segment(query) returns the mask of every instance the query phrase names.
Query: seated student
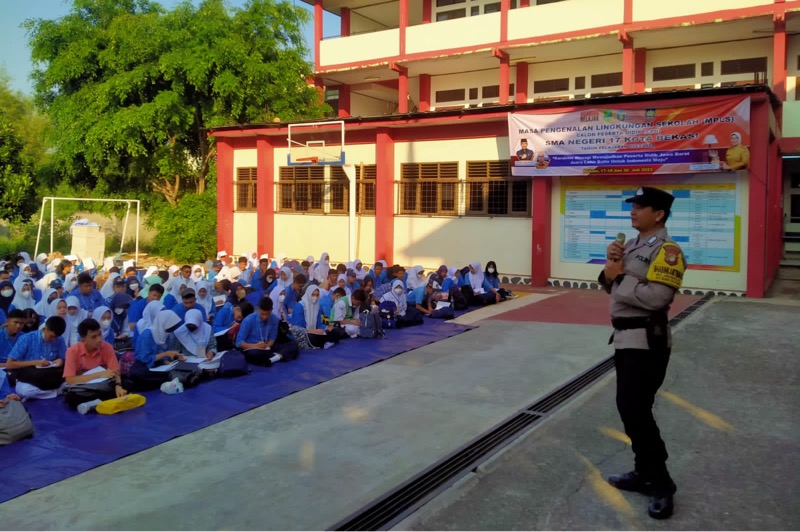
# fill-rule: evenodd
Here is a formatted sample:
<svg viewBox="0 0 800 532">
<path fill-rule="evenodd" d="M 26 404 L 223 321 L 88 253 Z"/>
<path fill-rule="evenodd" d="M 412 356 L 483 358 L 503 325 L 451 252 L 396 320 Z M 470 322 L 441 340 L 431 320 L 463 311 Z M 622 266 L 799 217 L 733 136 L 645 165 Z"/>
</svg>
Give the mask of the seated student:
<svg viewBox="0 0 800 532">
<path fill-rule="evenodd" d="M 320 287 L 328 291 L 332 291 L 334 289 L 338 286 L 338 277 L 339 275 L 336 269 L 329 268 L 327 277 L 319 284 Z"/>
<path fill-rule="evenodd" d="M 360 332 L 360 313 L 363 307 L 366 303 L 366 295 L 363 290 L 358 289 L 350 295 L 343 295 L 344 289 L 338 287 L 334 292 L 334 297 L 335 301 L 332 312 L 331 318 L 331 322 L 335 327 L 339 327 L 343 329 L 345 334 L 351 338 L 355 338 L 359 336 Z"/>
<path fill-rule="evenodd" d="M 446 274 L 441 283 L 443 292 L 451 292 L 452 289 L 460 289 L 460 280 L 461 274 L 460 270 L 456 267 L 451 267 L 447 269 Z"/>
<path fill-rule="evenodd" d="M 28 309 L 22 310 L 24 318 L 24 323 L 22 331 L 24 333 L 26 333 L 38 330 L 40 326 L 41 319 L 34 309 Z"/>
<path fill-rule="evenodd" d="M 196 264 L 192 266 L 192 272 L 191 276 L 193 281 L 197 283 L 200 281 L 206 280 L 205 271 L 204 266 L 200 264 Z"/>
<path fill-rule="evenodd" d="M 342 288 L 345 292 L 346 295 L 350 295 L 351 291 L 347 287 L 347 278 L 346 274 L 342 273 L 337 276 L 337 280 L 336 284 L 333 288 Z"/>
<path fill-rule="evenodd" d="M 67 314 L 64 318 L 66 323 L 66 330 L 64 337 L 67 347 L 73 345 L 79 341 L 79 336 L 77 332 L 77 327 L 80 322 L 89 317 L 87 311 L 81 308 L 79 300 L 74 296 L 69 296 L 65 299 L 67 307 Z"/>
<path fill-rule="evenodd" d="M 139 336 L 143 331 L 151 326 L 159 312 L 163 310 L 164 308 L 163 304 L 157 300 L 152 300 L 147 303 L 140 319 L 136 322 L 136 326 L 133 330 L 133 340 L 134 346 L 137 344 Z"/>
<path fill-rule="evenodd" d="M 357 279 L 356 271 L 353 269 L 347 269 L 345 276 L 346 276 L 345 281 L 345 288 L 350 294 L 356 290 L 361 287 L 361 283 Z"/>
<path fill-rule="evenodd" d="M 295 339 L 303 346 L 304 342 L 300 339 L 304 334 L 312 348 L 329 348 L 339 340 L 339 336 L 333 333 L 333 325 L 324 325 L 319 303 L 321 290 L 318 286 L 312 286 L 306 292 L 301 301 L 296 304 L 290 319 L 290 331 Z"/>
<path fill-rule="evenodd" d="M 218 352 L 226 351 L 231 349 L 235 349 L 235 341 L 243 319 L 250 315 L 255 311 L 253 305 L 245 301 L 233 307 L 229 302 L 223 308 L 217 315 L 212 326 L 212 332 L 216 337 Z"/>
<path fill-rule="evenodd" d="M 286 288 L 286 296 L 285 303 L 287 314 L 292 315 L 294 307 L 300 299 L 300 292 L 307 282 L 307 278 L 305 274 L 299 273 L 294 276 L 292 283 Z"/>
<path fill-rule="evenodd" d="M 248 293 L 246 288 L 238 282 L 232 282 L 230 285 L 230 292 L 228 297 L 228 301 L 233 305 L 235 305 L 243 301 L 247 300 Z"/>
<path fill-rule="evenodd" d="M 297 347 L 295 342 L 293 351 L 285 344 L 277 344 L 279 317 L 273 311 L 273 301 L 269 297 L 265 297 L 259 302 L 258 311 L 243 319 L 235 344 L 244 353 L 246 358 L 250 363 L 269 367 L 279 361 L 288 361 L 296 353 Z M 282 349 L 287 349 L 282 354 Z"/>
<path fill-rule="evenodd" d="M 171 310 L 178 316 L 182 324 L 186 312 L 191 309 L 195 309 L 201 312 L 204 321 L 208 319 L 204 308 L 196 302 L 196 297 L 194 289 L 186 289 L 182 295 L 182 301 L 180 304 L 176 304 Z"/>
<path fill-rule="evenodd" d="M 406 286 L 408 291 L 412 291 L 421 286 L 425 286 L 427 282 L 424 275 L 424 268 L 420 265 L 416 265 L 411 268 L 408 273 Z"/>
<path fill-rule="evenodd" d="M 394 303 L 396 308 L 395 313 L 395 319 L 398 328 L 419 325 L 423 324 L 423 319 L 421 313 L 414 307 L 408 307 L 405 288 L 401 279 L 395 279 L 392 284 L 392 289 L 381 297 L 381 302 L 388 301 Z"/>
<path fill-rule="evenodd" d="M 23 325 L 24 317 L 23 311 L 15 310 L 10 310 L 4 327 L 0 328 L 0 367 L 5 367 L 8 356 L 16 343 L 23 333 L 21 333 Z M 4 397 L 1 393 L 0 397 Z"/>
<path fill-rule="evenodd" d="M 469 268 L 469 272 L 465 277 L 465 286 L 461 287 L 469 305 L 488 305 L 496 303 L 500 301 L 500 295 L 491 285 L 484 275 L 479 262 L 475 261 L 470 264 Z"/>
<path fill-rule="evenodd" d="M 130 371 L 133 389 L 138 390 L 148 390 L 155 389 L 168 380 L 168 372 L 157 372 L 149 370 L 159 365 L 177 360 L 182 361 L 186 359 L 176 351 L 168 349 L 172 341 L 171 334 L 180 326 L 181 320 L 172 310 L 163 310 L 158 312 L 149 327 L 140 332 L 135 348 L 135 360 Z"/>
<path fill-rule="evenodd" d="M 114 281 L 120 277 L 118 273 L 114 272 L 106 272 L 102 285 L 99 289 L 100 294 L 103 297 L 107 304 L 114 293 L 115 289 Z M 124 288 L 124 283 L 122 285 Z"/>
<path fill-rule="evenodd" d="M 142 319 L 144 310 L 151 301 L 160 301 L 164 293 L 164 287 L 160 284 L 149 284 L 147 291 L 147 297 L 138 299 L 132 302 L 128 310 L 128 322 L 129 334 L 134 337 L 134 344 L 137 336 L 136 327 L 138 321 Z"/>
<path fill-rule="evenodd" d="M 208 317 L 207 322 L 213 321 L 214 314 L 217 312 L 215 306 L 207 281 L 201 280 L 195 283 L 196 293 L 196 300 L 197 304 L 204 308 Z"/>
<path fill-rule="evenodd" d="M 141 288 L 141 284 L 137 276 L 127 278 L 125 281 L 126 285 L 125 293 L 133 300 L 139 299 L 140 295 Z"/>
<path fill-rule="evenodd" d="M 42 299 L 35 305 L 34 309 L 37 314 L 44 319 L 50 317 L 50 306 L 53 301 L 59 298 L 58 291 L 51 288 L 47 288 Z"/>
<path fill-rule="evenodd" d="M 359 283 L 363 283 L 364 279 L 368 273 L 367 269 L 363 268 L 363 263 L 360 259 L 356 259 L 353 263 L 352 270 L 353 268 L 356 278 Z"/>
<path fill-rule="evenodd" d="M 33 291 L 33 281 L 29 279 L 26 279 L 22 281 L 15 283 L 15 295 L 10 305 L 9 309 L 17 309 L 22 310 L 34 308 L 36 303 Z"/>
<path fill-rule="evenodd" d="M 93 314 L 101 329 L 101 333 L 102 339 L 113 347 L 115 340 L 115 334 L 112 328 L 112 310 L 106 306 L 101 306 L 96 308 Z M 80 328 L 80 322 L 77 327 Z M 79 337 L 80 339 L 80 332 L 78 332 Z"/>
<path fill-rule="evenodd" d="M 500 301 L 505 301 L 506 299 L 515 297 L 513 293 L 505 289 L 500 287 L 499 275 L 497 271 L 497 267 L 495 261 L 489 261 L 486 265 L 484 275 L 492 287 L 500 296 Z"/>
<path fill-rule="evenodd" d="M 17 380 L 16 393 L 23 398 L 38 399 L 48 399 L 56 397 L 58 388 L 62 385 L 63 366 L 66 352 L 66 345 L 62 337 L 66 329 L 66 324 L 63 318 L 53 316 L 47 320 L 43 329 L 23 335 L 17 341 L 8 356 L 7 363 L 7 371 L 13 371 Z"/>
<path fill-rule="evenodd" d="M 364 278 L 361 288 L 365 293 L 367 300 L 367 304 L 373 305 L 377 303 L 374 298 L 374 279 L 368 276 Z"/>
<path fill-rule="evenodd" d="M 278 315 L 279 319 L 283 322 L 288 322 L 289 314 L 286 305 L 287 293 L 287 288 L 279 286 L 276 286 L 269 295 L 273 302 L 273 312 Z"/>
<path fill-rule="evenodd" d="M 250 262 L 247 257 L 241 256 L 238 260 L 238 267 L 241 272 L 239 275 L 238 281 L 245 286 L 250 286 L 251 282 L 255 269 L 250 267 Z"/>
<path fill-rule="evenodd" d="M 251 288 L 255 291 L 267 290 L 274 280 L 274 271 L 269 267 L 270 263 L 268 257 L 263 257 L 259 261 L 258 268 L 253 273 L 250 279 Z"/>
<path fill-rule="evenodd" d="M 90 316 L 94 309 L 105 304 L 105 300 L 98 290 L 94 289 L 94 282 L 91 276 L 87 273 L 83 273 L 78 276 L 78 287 L 69 294 L 75 296 L 78 300 L 82 309 L 88 312 Z"/>
<path fill-rule="evenodd" d="M 201 357 L 210 360 L 214 357 L 217 351 L 217 340 L 213 333 L 211 326 L 203 320 L 202 315 L 197 309 L 191 309 L 186 312 L 184 324 L 175 331 L 171 348 L 185 357 Z"/>
<path fill-rule="evenodd" d="M 313 277 L 317 282 L 321 286 L 324 281 L 329 277 L 330 263 L 330 258 L 328 252 L 323 252 L 321 255 L 320 260 L 311 266 L 309 271 L 311 272 Z"/>
<path fill-rule="evenodd" d="M 436 308 L 436 302 L 434 298 L 434 292 L 441 289 L 441 287 L 434 279 L 431 275 L 431 279 L 424 285 L 417 287 L 412 293 L 415 306 L 416 309 L 429 317 Z M 411 296 L 409 296 L 409 301 L 411 300 Z"/>
<path fill-rule="evenodd" d="M 78 326 L 78 332 L 81 340 L 66 351 L 63 375 L 68 387 L 65 394 L 65 400 L 70 407 L 75 408 L 82 403 L 97 400 L 101 401 L 127 395 L 127 391 L 122 385 L 119 363 L 112 345 L 103 339 L 101 323 L 94 319 L 90 318 L 81 322 Z M 108 382 L 105 388 L 99 387 L 89 390 L 84 389 L 80 392 L 70 389 L 71 386 L 86 383 L 97 378 L 107 378 Z M 102 367 L 102 371 L 95 370 Z"/>
<path fill-rule="evenodd" d="M 130 327 L 128 317 L 128 313 L 131 303 L 130 297 L 126 294 L 115 294 L 112 299 L 110 307 L 112 314 L 112 329 L 114 333 L 114 337 L 117 342 L 124 343 L 130 338 Z M 111 342 L 112 346 L 116 347 L 115 342 Z"/>
</svg>

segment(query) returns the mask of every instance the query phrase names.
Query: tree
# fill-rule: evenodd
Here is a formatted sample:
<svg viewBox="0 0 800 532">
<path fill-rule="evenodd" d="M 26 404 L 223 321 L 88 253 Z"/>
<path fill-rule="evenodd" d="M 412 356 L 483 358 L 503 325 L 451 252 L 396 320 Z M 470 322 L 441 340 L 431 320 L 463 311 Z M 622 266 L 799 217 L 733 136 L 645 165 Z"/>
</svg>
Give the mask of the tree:
<svg viewBox="0 0 800 532">
<path fill-rule="evenodd" d="M 9 75 L 4 69 L 0 68 L 0 109 L 4 112 L 6 120 L 13 128 L 15 133 L 23 144 L 22 156 L 28 160 L 35 171 L 48 162 L 50 147 L 46 141 L 48 135 L 49 121 L 45 115 L 37 113 L 33 100 L 29 97 L 11 89 L 11 79 Z"/>
<path fill-rule="evenodd" d="M 18 222 L 27 221 L 36 210 L 35 191 L 33 185 L 31 162 L 23 154 L 24 144 L 5 115 L 5 113 L 0 112 L 0 218 Z"/>
<path fill-rule="evenodd" d="M 216 150 L 206 131 L 213 126 L 268 122 L 277 116 L 284 120 L 324 117 L 327 107 L 306 81 L 311 72 L 303 42 L 302 25 L 308 21 L 308 12 L 283 0 L 250 0 L 242 9 L 228 8 L 222 0 L 203 0 L 197 8 L 187 1 L 169 12 L 151 0 L 74 0 L 72 11 L 60 20 L 26 20 L 35 69 L 33 74 L 37 101 L 51 116 L 57 149 L 54 164 L 71 182 L 91 186 L 105 180 L 111 190 L 157 191 L 174 207 L 185 190 L 204 192 Z"/>
</svg>

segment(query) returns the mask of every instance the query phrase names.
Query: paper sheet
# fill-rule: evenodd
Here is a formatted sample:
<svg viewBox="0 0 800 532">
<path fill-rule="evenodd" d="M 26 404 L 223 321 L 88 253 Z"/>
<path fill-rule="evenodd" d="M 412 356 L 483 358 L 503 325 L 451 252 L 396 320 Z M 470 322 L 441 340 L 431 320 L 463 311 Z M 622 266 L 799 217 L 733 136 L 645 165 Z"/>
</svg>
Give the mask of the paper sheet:
<svg viewBox="0 0 800 532">
<path fill-rule="evenodd" d="M 97 367 L 86 371 L 83 375 L 88 375 L 102 372 L 107 370 L 103 367 L 99 366 Z M 90 384 L 101 383 L 110 379 L 107 377 L 101 377 L 86 382 L 85 384 Z"/>
<path fill-rule="evenodd" d="M 173 369 L 178 363 L 178 361 L 174 361 L 168 364 L 165 364 L 151 368 L 150 367 L 150 371 L 155 372 L 167 372 Z"/>
</svg>

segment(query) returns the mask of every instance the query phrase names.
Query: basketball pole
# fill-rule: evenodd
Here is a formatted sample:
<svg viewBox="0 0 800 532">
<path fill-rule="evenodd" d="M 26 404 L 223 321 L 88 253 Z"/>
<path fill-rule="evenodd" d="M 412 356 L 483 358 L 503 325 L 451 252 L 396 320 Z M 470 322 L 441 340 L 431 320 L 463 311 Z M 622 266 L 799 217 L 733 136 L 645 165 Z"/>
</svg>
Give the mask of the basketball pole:
<svg viewBox="0 0 800 532">
<path fill-rule="evenodd" d="M 356 248 L 356 192 L 355 188 L 356 184 L 355 164 L 344 164 L 343 169 L 349 181 L 349 192 L 348 196 L 349 204 L 349 213 L 348 217 L 349 227 L 348 260 L 355 260 Z"/>
</svg>

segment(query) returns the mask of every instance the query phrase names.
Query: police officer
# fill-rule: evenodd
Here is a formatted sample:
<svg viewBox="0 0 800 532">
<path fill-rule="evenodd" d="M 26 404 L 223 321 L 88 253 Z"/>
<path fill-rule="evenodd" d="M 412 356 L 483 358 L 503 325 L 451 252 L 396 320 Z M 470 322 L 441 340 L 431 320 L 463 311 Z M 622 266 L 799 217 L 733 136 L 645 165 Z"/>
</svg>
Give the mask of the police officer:
<svg viewBox="0 0 800 532">
<path fill-rule="evenodd" d="M 639 187 L 634 196 L 624 201 L 632 203 L 631 218 L 632 227 L 638 231 L 638 236 L 624 244 L 616 241 L 607 247 L 607 263 L 598 280 L 611 296 L 610 311 L 614 332 L 612 337 L 617 378 L 617 406 L 626 434 L 630 437 L 635 458 L 635 469 L 628 473 L 609 477 L 607 482 L 619 489 L 643 493 L 649 496 L 648 513 L 654 519 L 668 519 L 673 513 L 673 496 L 677 488 L 666 467 L 667 452 L 652 412 L 656 392 L 663 382 L 671 351 L 671 339 L 667 313 L 676 292 L 680 287 L 685 269 L 685 261 L 680 247 L 670 239 L 665 226 L 674 198 L 671 194 L 653 187 Z"/>
</svg>

